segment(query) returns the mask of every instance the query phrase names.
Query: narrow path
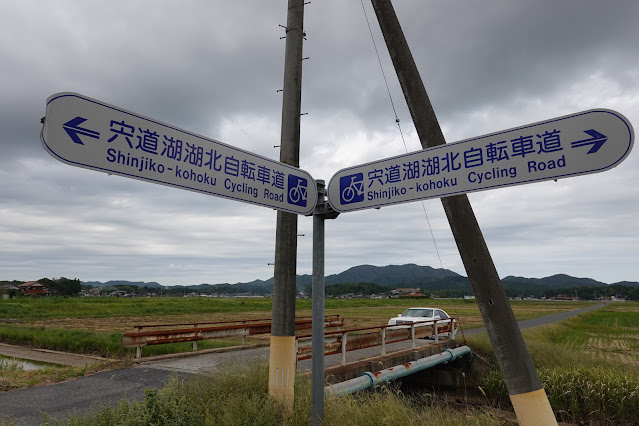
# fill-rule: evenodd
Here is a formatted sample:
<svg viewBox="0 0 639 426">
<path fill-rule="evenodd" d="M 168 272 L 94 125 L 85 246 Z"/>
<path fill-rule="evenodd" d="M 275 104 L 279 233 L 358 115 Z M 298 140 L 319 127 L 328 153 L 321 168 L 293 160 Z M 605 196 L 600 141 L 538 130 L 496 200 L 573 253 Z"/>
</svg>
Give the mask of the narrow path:
<svg viewBox="0 0 639 426">
<path fill-rule="evenodd" d="M 0 355 L 7 357 L 17 358 L 60 365 L 78 367 L 84 367 L 95 363 L 110 360 L 105 358 L 76 354 L 42 349 L 37 349 L 26 347 L 0 343 Z"/>
</svg>

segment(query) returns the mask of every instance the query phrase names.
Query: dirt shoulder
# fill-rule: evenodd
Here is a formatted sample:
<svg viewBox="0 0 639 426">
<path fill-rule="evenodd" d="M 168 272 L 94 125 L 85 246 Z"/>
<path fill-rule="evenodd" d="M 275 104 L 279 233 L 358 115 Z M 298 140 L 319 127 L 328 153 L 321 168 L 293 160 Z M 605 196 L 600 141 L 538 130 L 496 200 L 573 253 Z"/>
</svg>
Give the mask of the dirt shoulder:
<svg viewBox="0 0 639 426">
<path fill-rule="evenodd" d="M 0 355 L 7 357 L 12 357 L 61 365 L 77 367 L 83 367 L 98 363 L 104 362 L 113 360 L 105 358 L 56 351 L 26 347 L 0 343 Z"/>
</svg>

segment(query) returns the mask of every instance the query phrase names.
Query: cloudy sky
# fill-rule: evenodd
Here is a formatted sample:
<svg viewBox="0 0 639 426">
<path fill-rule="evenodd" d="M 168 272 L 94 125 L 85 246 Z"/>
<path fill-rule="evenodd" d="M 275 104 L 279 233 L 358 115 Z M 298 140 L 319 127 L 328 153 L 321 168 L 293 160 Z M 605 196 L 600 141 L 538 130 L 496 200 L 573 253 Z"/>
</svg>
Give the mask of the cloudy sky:
<svg viewBox="0 0 639 426">
<path fill-rule="evenodd" d="M 155 281 L 165 285 L 236 282 L 272 277 L 276 211 L 265 208 L 70 166 L 57 161 L 44 150 L 39 138 L 47 97 L 60 91 L 76 92 L 276 160 L 279 146 L 284 52 L 285 0 L 254 1 L 38 1 L 0 2 L 0 147 L 0 280 L 25 280 L 64 276 L 85 281 L 117 279 Z M 635 0 L 602 1 L 582 0 L 512 2 L 503 0 L 395 0 L 395 7 L 448 143 L 592 108 L 609 108 L 624 114 L 636 127 L 639 122 L 639 3 Z M 639 207 L 639 153 L 633 152 L 621 165 L 605 173 L 468 194 L 500 276 L 546 277 L 560 272 L 607 282 L 639 281 L 639 227 L 635 224 Z M 322 0 L 306 5 L 303 86 L 300 166 L 315 178 L 328 181 L 339 169 L 421 149 L 370 3 L 364 2 L 407 148 L 400 135 L 360 0 Z M 334 274 L 359 264 L 383 265 L 413 263 L 465 273 L 440 201 L 436 199 L 420 202 L 343 214 L 326 225 L 326 274 Z M 311 273 L 312 218 L 299 218 L 298 274 Z"/>
</svg>

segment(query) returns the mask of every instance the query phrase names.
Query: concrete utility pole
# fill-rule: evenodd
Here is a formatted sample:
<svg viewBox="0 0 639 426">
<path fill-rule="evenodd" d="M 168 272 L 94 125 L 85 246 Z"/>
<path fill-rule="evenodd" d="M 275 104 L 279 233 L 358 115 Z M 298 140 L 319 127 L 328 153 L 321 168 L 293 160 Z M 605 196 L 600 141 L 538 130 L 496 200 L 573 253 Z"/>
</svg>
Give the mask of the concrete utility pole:
<svg viewBox="0 0 639 426">
<path fill-rule="evenodd" d="M 472 287 L 484 322 L 519 422 L 523 425 L 557 425 L 556 420 L 518 326 L 488 249 L 467 196 L 459 195 L 441 199 L 445 211 Z M 423 148 L 428 148 L 446 143 L 442 132 L 396 15 L 391 0 L 371 0 Z"/>
<path fill-rule="evenodd" d="M 277 215 L 271 336 L 270 345 L 269 394 L 292 410 L 294 398 L 294 383 L 296 368 L 295 333 L 296 267 L 298 218 L 296 214 L 278 211 Z M 287 15 L 281 133 L 280 161 L 292 166 L 299 167 L 300 125 L 302 67 L 304 0 L 289 0 Z"/>
</svg>

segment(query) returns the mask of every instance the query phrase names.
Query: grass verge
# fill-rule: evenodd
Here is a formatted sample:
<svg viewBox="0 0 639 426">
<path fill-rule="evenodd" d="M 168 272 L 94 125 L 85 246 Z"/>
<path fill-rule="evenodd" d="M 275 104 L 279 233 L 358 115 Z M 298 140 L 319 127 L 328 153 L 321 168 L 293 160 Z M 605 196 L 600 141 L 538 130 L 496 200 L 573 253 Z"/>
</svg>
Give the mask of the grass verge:
<svg viewBox="0 0 639 426">
<path fill-rule="evenodd" d="M 65 420 L 46 418 L 46 424 L 53 425 L 167 425 L 310 425 L 310 381 L 300 378 L 296 383 L 295 407 L 291 415 L 268 395 L 268 366 L 264 363 L 246 366 L 229 366 L 212 376 L 186 382 L 178 380 L 175 375 L 163 389 L 147 389 L 144 401 L 132 401 L 124 400 L 114 407 L 94 406 L 88 415 L 75 415 Z M 490 425 L 513 424 L 489 412 L 483 412 L 473 408 L 448 405 L 428 394 L 406 397 L 397 390 L 388 387 L 376 392 L 366 392 L 353 396 L 327 398 L 325 406 L 325 424 L 345 426 L 354 425 L 404 425 L 427 424 L 456 425 Z"/>
<path fill-rule="evenodd" d="M 569 422 L 593 424 L 639 424 L 639 375 L 635 367 L 639 364 L 639 352 L 636 341 L 639 334 L 639 303 L 621 305 L 617 304 L 567 320 L 555 325 L 541 327 L 522 331 L 528 347 L 537 368 L 540 379 L 558 420 Z M 499 406 L 510 406 L 508 392 L 496 365 L 489 339 L 485 336 L 469 336 L 468 341 L 473 350 L 492 360 L 494 370 L 475 378 L 480 387 Z"/>
</svg>

